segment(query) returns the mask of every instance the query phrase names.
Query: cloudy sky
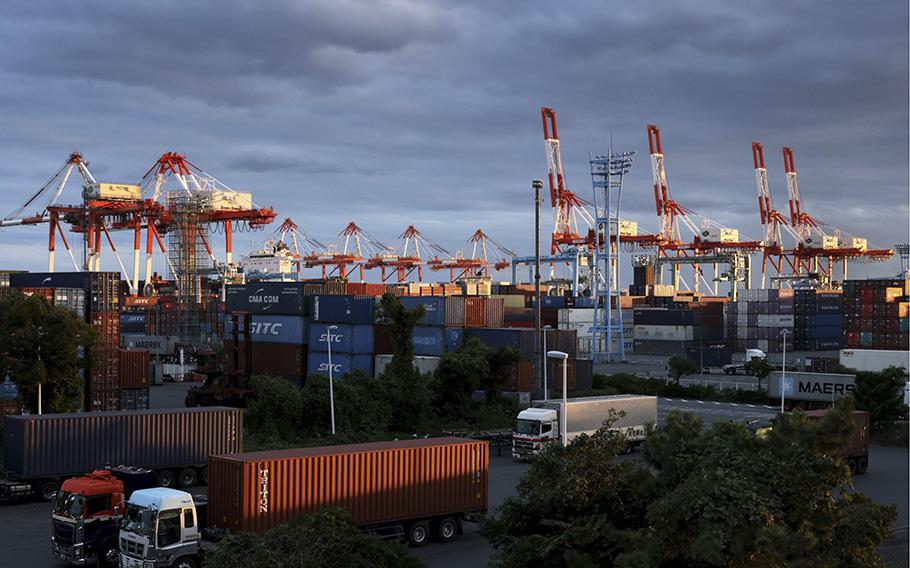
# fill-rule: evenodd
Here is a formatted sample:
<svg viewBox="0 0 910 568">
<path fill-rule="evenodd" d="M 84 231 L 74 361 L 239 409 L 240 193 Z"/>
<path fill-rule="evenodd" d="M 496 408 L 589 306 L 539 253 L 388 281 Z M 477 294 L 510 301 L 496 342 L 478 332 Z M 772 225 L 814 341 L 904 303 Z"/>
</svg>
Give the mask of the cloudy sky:
<svg viewBox="0 0 910 568">
<path fill-rule="evenodd" d="M 273 207 L 327 243 L 352 219 L 390 245 L 409 223 L 453 251 L 479 226 L 511 248 L 530 255 L 533 247 L 531 179 L 547 176 L 539 110 L 543 104 L 557 109 L 569 186 L 583 197 L 591 196 L 588 155 L 613 147 L 639 152 L 626 186 L 623 215 L 654 231 L 657 223 L 651 191 L 645 124 L 661 127 L 671 192 L 686 207 L 760 238 L 750 142 L 764 142 L 772 194 L 781 210 L 787 205 L 780 146 L 794 146 L 805 209 L 817 217 L 885 247 L 908 239 L 908 10 L 906 2 L 792 2 L 687 1 L 534 3 L 367 1 L 157 2 L 89 1 L 49 7 L 46 3 L 0 1 L 0 112 L 4 159 L 0 161 L 0 216 L 13 210 L 53 174 L 73 149 L 82 152 L 99 180 L 136 182 L 163 151 L 179 151 L 236 190 L 253 190 L 256 203 Z M 19 228 L 0 231 L 0 267 L 40 269 L 46 265 L 46 228 Z M 78 184 L 69 185 L 63 201 L 78 200 Z M 250 238 L 242 235 L 238 248 L 249 248 Z"/>
</svg>

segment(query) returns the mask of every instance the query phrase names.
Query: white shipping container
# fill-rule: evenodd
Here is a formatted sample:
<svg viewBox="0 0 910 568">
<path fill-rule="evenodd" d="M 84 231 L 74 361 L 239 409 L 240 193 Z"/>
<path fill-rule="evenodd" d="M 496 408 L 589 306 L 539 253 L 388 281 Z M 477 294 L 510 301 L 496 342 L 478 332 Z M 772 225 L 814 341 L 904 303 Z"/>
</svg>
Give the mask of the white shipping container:
<svg viewBox="0 0 910 568">
<path fill-rule="evenodd" d="M 414 367 L 421 373 L 431 373 L 435 371 L 440 361 L 440 357 L 426 356 L 414 356 Z M 374 375 L 376 378 L 380 377 L 382 372 L 387 365 L 391 362 L 393 355 L 389 354 L 376 354 L 374 362 Z"/>
<path fill-rule="evenodd" d="M 864 371 L 879 372 L 891 366 L 902 367 L 906 369 L 910 369 L 910 351 L 888 350 L 856 349 L 841 349 L 839 356 L 840 365 L 841 364 L 848 368 L 854 369 L 858 371 Z"/>
<path fill-rule="evenodd" d="M 778 328 L 790 328 L 794 327 L 795 321 L 795 316 L 791 314 L 787 315 L 769 315 L 770 323 L 769 327 Z"/>
<path fill-rule="evenodd" d="M 251 193 L 247 192 L 237 192 L 214 190 L 209 193 L 209 200 L 211 208 L 216 211 L 225 211 L 244 210 L 253 209 Z"/>
<path fill-rule="evenodd" d="M 756 344 L 757 349 L 759 349 L 766 352 L 769 350 L 769 341 L 766 339 L 757 339 L 759 340 L 754 340 Z"/>
<path fill-rule="evenodd" d="M 748 314 L 746 313 L 741 313 L 741 312 L 736 314 L 736 320 L 737 326 L 747 326 L 748 324 Z"/>
<path fill-rule="evenodd" d="M 827 250 L 834 249 L 838 248 L 839 243 L 837 237 L 831 236 L 823 236 L 821 240 L 822 245 L 822 249 Z"/>
<path fill-rule="evenodd" d="M 620 238 L 625 237 L 638 235 L 638 223 L 634 221 L 620 220 L 619 223 L 619 232 Z"/>
<path fill-rule="evenodd" d="M 558 321 L 560 324 L 565 323 L 592 323 L 594 320 L 594 308 L 563 308 L 558 310 Z"/>
<path fill-rule="evenodd" d="M 650 325 L 636 325 L 634 328 L 634 339 L 653 340 L 680 341 L 690 341 L 694 339 L 694 326 L 672 326 Z"/>
<path fill-rule="evenodd" d="M 838 245 L 842 248 L 853 248 L 858 249 L 862 251 L 866 251 L 868 246 L 867 240 L 862 238 L 857 238 L 852 237 L 848 238 L 841 238 Z"/>
<path fill-rule="evenodd" d="M 115 200 L 119 201 L 126 200 L 137 200 L 141 199 L 141 189 L 140 185 L 126 184 L 102 183 L 95 183 L 83 187 L 83 199 L 108 200 Z"/>
<path fill-rule="evenodd" d="M 702 240 L 708 242 L 731 243 L 739 242 L 739 233 L 737 229 L 722 228 L 716 227 L 710 227 L 702 229 L 701 234 Z"/>
<path fill-rule="evenodd" d="M 657 297 L 673 297 L 675 294 L 674 286 L 670 285 L 663 285 L 657 284 L 653 286 L 653 295 Z"/>
</svg>

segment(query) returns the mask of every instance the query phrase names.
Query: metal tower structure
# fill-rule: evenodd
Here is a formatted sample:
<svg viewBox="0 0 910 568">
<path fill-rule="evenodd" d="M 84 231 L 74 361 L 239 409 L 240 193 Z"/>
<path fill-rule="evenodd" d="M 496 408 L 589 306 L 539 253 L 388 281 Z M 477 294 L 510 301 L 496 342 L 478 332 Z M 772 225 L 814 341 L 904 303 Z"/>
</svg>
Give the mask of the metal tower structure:
<svg viewBox="0 0 910 568">
<path fill-rule="evenodd" d="M 612 147 L 606 156 L 590 156 L 590 162 L 594 199 L 596 238 L 594 252 L 593 281 L 595 306 L 594 321 L 591 331 L 593 337 L 592 356 L 596 362 L 625 361 L 620 290 L 619 256 L 620 246 L 620 210 L 624 176 L 630 169 L 634 152 L 613 153 Z"/>
</svg>

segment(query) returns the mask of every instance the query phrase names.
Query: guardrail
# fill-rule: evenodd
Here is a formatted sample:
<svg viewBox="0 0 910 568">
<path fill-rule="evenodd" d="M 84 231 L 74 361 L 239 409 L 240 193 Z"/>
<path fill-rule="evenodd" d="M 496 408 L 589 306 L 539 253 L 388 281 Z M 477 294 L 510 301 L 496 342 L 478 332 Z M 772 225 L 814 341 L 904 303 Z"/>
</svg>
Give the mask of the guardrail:
<svg viewBox="0 0 910 568">
<path fill-rule="evenodd" d="M 491 449 L 496 448 L 497 456 L 501 458 L 501 452 L 503 445 L 511 449 L 512 433 L 511 429 L 504 429 L 500 430 L 443 430 L 442 434 L 446 436 L 453 436 L 457 437 L 489 441 Z"/>
</svg>

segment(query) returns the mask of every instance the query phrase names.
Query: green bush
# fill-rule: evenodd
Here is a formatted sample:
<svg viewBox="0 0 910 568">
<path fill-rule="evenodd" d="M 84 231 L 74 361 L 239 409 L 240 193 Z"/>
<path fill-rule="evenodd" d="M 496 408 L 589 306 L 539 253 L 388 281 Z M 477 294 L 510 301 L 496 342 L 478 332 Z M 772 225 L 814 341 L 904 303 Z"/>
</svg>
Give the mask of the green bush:
<svg viewBox="0 0 910 568">
<path fill-rule="evenodd" d="M 731 402 L 752 403 L 766 404 L 768 400 L 767 390 L 757 390 L 719 389 L 713 386 L 692 385 L 684 386 L 658 379 L 646 378 L 626 373 L 618 373 L 610 375 L 595 374 L 592 382 L 595 387 L 593 391 L 577 393 L 576 396 L 587 396 L 607 394 L 636 394 L 658 396 L 672 398 L 685 398 Z"/>
</svg>

